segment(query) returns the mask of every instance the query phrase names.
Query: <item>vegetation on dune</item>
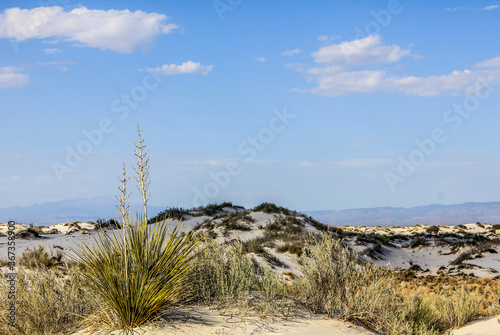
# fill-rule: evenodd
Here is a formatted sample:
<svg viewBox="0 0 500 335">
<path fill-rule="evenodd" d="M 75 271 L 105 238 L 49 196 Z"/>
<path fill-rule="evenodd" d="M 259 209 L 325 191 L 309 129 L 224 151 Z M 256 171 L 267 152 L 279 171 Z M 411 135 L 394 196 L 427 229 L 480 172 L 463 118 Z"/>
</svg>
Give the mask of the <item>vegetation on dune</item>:
<svg viewBox="0 0 500 335">
<path fill-rule="evenodd" d="M 331 235 L 324 234 L 318 239 L 309 240 L 308 251 L 300 256 L 302 276 L 292 276 L 293 282 L 287 282 L 270 270 L 266 263 L 260 264 L 251 256 L 246 254 L 245 248 L 258 248 L 258 242 L 237 243 L 225 247 L 210 239 L 205 240 L 196 253 L 178 251 L 197 248 L 192 241 L 198 237 L 187 234 L 173 234 L 171 248 L 162 249 L 159 242 L 146 241 L 162 234 L 146 233 L 144 223 L 127 229 L 126 243 L 122 246 L 120 234 L 115 239 L 102 235 L 96 246 L 90 246 L 88 259 L 79 264 L 80 271 L 67 271 L 67 265 L 46 268 L 47 255 L 36 253 L 34 271 L 27 268 L 19 272 L 19 322 L 16 329 L 9 328 L 6 323 L 0 323 L 0 334 L 66 334 L 91 322 L 95 325 L 116 322 L 122 326 L 127 322 L 131 325 L 140 323 L 139 318 L 147 320 L 164 307 L 182 298 L 185 304 L 214 304 L 220 308 L 233 308 L 244 314 L 249 307 L 263 314 L 292 316 L 294 310 L 302 306 L 318 313 L 325 313 L 360 323 L 383 334 L 438 334 L 481 316 L 491 315 L 493 306 L 500 291 L 500 280 L 467 277 L 437 276 L 415 277 L 397 273 L 361 261 L 356 254 Z M 187 265 L 167 280 L 157 275 L 168 264 L 165 250 L 171 250 L 170 256 Z M 7 286 L 2 278 L 0 289 L 0 318 L 5 318 Z M 29 249 L 24 257 L 34 254 Z M 146 281 L 156 285 L 143 285 Z"/>
<path fill-rule="evenodd" d="M 462 325 L 475 318 L 492 314 L 492 307 L 500 291 L 500 279 L 480 279 L 467 277 L 435 276 L 416 276 L 413 271 L 396 272 L 365 262 L 341 238 L 349 237 L 358 244 L 370 246 L 365 254 L 375 257 L 396 242 L 405 242 L 407 247 L 414 248 L 426 245 L 429 237 L 436 243 L 445 243 L 458 250 L 462 247 L 452 236 L 462 236 L 472 251 L 458 256 L 457 264 L 476 254 L 494 251 L 499 240 L 483 239 L 461 229 L 454 235 L 441 234 L 438 229 L 412 236 L 354 233 L 320 224 L 311 218 L 267 202 L 257 206 L 253 210 L 276 215 L 273 219 L 257 228 L 250 214 L 231 203 L 214 204 L 186 211 L 178 208 L 167 209 L 152 220 L 147 220 L 149 177 L 147 151 L 138 128 L 139 141 L 135 143 L 137 163 L 136 178 L 144 207 L 144 214 L 133 219 L 128 212 L 127 175 L 124 167 L 119 188 L 118 204 L 119 228 L 116 232 L 100 230 L 93 242 L 84 243 L 76 249 L 73 263 L 66 264 L 62 253 L 50 255 L 42 248 L 27 250 L 20 256 L 16 300 L 18 315 L 16 327 L 9 327 L 7 320 L 9 284 L 4 276 L 0 276 L 0 334 L 69 334 L 79 328 L 100 329 L 105 326 L 111 329 L 121 328 L 126 334 L 154 319 L 174 303 L 211 305 L 220 308 L 236 310 L 243 318 L 248 309 L 254 309 L 262 315 L 291 317 L 300 308 L 360 323 L 380 333 L 390 335 L 435 335 Z M 216 228 L 223 232 L 258 229 L 261 236 L 244 242 L 236 241 L 226 244 L 216 243 Z M 182 232 L 179 223 L 173 231 L 168 231 L 169 224 L 164 220 L 174 217 L 180 221 L 184 215 L 212 216 L 193 230 Z M 275 255 L 274 251 L 297 256 L 300 274 L 289 271 L 279 276 L 271 267 L 285 267 Z M 307 223 L 325 232 L 319 234 L 305 233 Z M 0 265 L 5 266 L 7 261 L 0 259 Z M 230 212 L 227 207 L 237 209 Z"/>
</svg>

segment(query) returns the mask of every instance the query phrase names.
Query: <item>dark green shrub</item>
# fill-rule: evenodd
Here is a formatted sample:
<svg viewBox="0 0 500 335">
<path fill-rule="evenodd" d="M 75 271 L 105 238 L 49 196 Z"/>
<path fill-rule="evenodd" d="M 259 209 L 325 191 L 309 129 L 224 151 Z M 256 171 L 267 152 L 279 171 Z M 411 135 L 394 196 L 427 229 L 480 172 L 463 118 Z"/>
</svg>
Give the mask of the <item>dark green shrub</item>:
<svg viewBox="0 0 500 335">
<path fill-rule="evenodd" d="M 429 226 L 426 230 L 427 233 L 430 234 L 438 234 L 440 229 L 438 226 Z"/>
</svg>

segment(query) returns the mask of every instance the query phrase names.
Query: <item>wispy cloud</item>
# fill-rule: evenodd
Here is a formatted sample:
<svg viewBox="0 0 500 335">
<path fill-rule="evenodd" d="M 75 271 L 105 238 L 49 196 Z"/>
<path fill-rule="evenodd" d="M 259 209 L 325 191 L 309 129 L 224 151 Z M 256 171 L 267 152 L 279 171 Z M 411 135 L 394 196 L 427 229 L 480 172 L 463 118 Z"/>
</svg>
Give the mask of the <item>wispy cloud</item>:
<svg viewBox="0 0 500 335">
<path fill-rule="evenodd" d="M 51 48 L 49 49 L 44 49 L 44 52 L 47 54 L 54 54 L 59 53 L 63 50 L 61 50 L 57 48 Z"/>
<path fill-rule="evenodd" d="M 24 71 L 24 69 L 23 67 L 13 66 L 8 66 L 4 67 L 0 67 L 0 73 L 4 73 L 4 74 L 8 73 L 12 73 L 17 72 Z"/>
<path fill-rule="evenodd" d="M 486 10 L 490 10 L 497 9 L 500 7 L 500 5 L 489 5 L 491 6 L 487 6 L 482 9 Z"/>
<path fill-rule="evenodd" d="M 298 49 L 284 51 L 281 55 L 286 57 L 287 56 L 291 56 L 295 54 L 301 53 L 302 51 L 303 50 L 296 48 Z"/>
<path fill-rule="evenodd" d="M 166 24 L 167 16 L 156 13 L 148 13 L 138 10 L 134 12 L 127 10 L 92 10 L 82 6 L 66 13 L 62 7 L 54 6 L 52 7 L 40 7 L 31 9 L 9 8 L 0 13 L 0 38 L 8 38 L 18 40 L 55 38 L 59 40 L 77 41 L 86 46 L 125 53 L 131 53 L 137 48 L 144 49 L 152 44 L 154 37 L 159 34 L 166 34 L 179 27 L 174 24 Z"/>
<path fill-rule="evenodd" d="M 477 87 L 476 82 L 481 78 L 487 78 L 491 81 L 500 81 L 500 57 L 492 59 L 474 65 L 475 70 L 455 70 L 448 74 L 423 77 L 408 75 L 392 75 L 393 68 L 388 67 L 387 63 L 396 63 L 404 57 L 415 56 L 410 53 L 410 49 L 405 50 L 396 45 L 383 45 L 380 36 L 369 36 L 369 37 L 353 41 L 322 47 L 311 55 L 320 66 L 297 66 L 291 67 L 304 74 L 308 81 L 316 83 L 316 87 L 306 89 L 296 88 L 292 91 L 330 96 L 341 96 L 354 93 L 372 93 L 381 92 L 388 93 L 395 92 L 407 95 L 426 96 L 435 96 L 449 94 L 470 94 L 475 91 Z M 374 70 L 366 67 L 370 65 L 375 66 Z"/>
<path fill-rule="evenodd" d="M 464 7 L 449 7 L 451 8 L 446 8 L 446 11 L 454 12 L 462 10 L 464 10 Z"/>
<path fill-rule="evenodd" d="M 45 62 L 41 62 L 37 63 L 37 65 L 42 66 L 57 66 L 60 71 L 65 72 L 69 69 L 67 65 L 75 64 L 79 62 L 75 61 L 66 60 L 64 61 L 57 61 Z"/>
<path fill-rule="evenodd" d="M 144 69 L 138 70 L 141 71 L 158 72 L 163 73 L 167 75 L 188 74 L 201 74 L 206 75 L 212 71 L 213 65 L 205 66 L 201 65 L 199 62 L 195 63 L 191 61 L 187 61 L 180 65 L 172 64 L 168 65 L 166 64 L 161 66 L 157 68 Z"/>
<path fill-rule="evenodd" d="M 410 55 L 410 49 L 403 50 L 400 46 L 394 45 L 388 46 L 382 44 L 382 38 L 378 35 L 372 35 L 364 38 L 352 41 L 335 44 L 321 48 L 312 54 L 316 63 L 342 65 L 340 66 L 348 65 L 352 66 L 379 63 L 393 63 L 398 61 L 402 58 Z"/>
<path fill-rule="evenodd" d="M 488 5 L 490 6 L 480 7 L 454 7 L 446 8 L 446 11 L 455 12 L 464 10 L 468 11 L 487 10 L 491 10 L 495 9 L 500 8 L 500 5 Z"/>
<path fill-rule="evenodd" d="M 328 44 L 337 40 L 341 38 L 341 36 L 333 36 L 321 35 L 316 39 L 320 42 L 324 42 L 322 43 Z"/>
<path fill-rule="evenodd" d="M 67 65 L 79 63 L 76 61 L 71 61 L 67 60 L 65 61 L 58 61 L 44 62 L 40 62 L 36 64 L 44 66 L 57 65 Z"/>
<path fill-rule="evenodd" d="M 21 73 L 24 69 L 20 67 L 12 66 L 0 67 L 0 89 L 3 89 L 11 87 L 21 87 L 30 84 L 30 80 L 28 74 Z"/>
<path fill-rule="evenodd" d="M 266 58 L 264 57 L 256 57 L 255 60 L 259 62 L 266 62 Z"/>
</svg>

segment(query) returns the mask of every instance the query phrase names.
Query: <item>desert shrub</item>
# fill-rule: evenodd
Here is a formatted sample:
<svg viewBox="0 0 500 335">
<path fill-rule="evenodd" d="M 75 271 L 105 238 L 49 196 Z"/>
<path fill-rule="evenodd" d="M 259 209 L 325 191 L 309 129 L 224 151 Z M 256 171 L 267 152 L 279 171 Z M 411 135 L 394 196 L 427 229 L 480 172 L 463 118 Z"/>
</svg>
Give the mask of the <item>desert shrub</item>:
<svg viewBox="0 0 500 335">
<path fill-rule="evenodd" d="M 496 225 L 492 225 L 492 228 L 491 226 L 490 231 L 494 233 L 495 231 L 500 229 L 500 224 L 494 224 Z"/>
<path fill-rule="evenodd" d="M 55 256 L 51 256 L 45 251 L 45 247 L 43 245 L 39 245 L 38 248 L 26 249 L 21 255 L 19 259 L 19 265 L 29 268 L 50 268 L 61 265 L 63 264 L 62 260 L 63 256 L 62 252 L 58 250 Z"/>
<path fill-rule="evenodd" d="M 281 291 L 281 287 L 275 275 L 269 269 L 266 265 L 262 267 L 246 254 L 243 244 L 239 242 L 231 246 L 231 248 L 225 249 L 213 240 L 207 240 L 204 247 L 196 256 L 196 267 L 193 272 L 193 278 L 192 282 L 193 290 L 193 299 L 197 301 L 229 303 L 234 303 L 244 301 L 251 295 L 257 292 L 261 292 L 263 296 L 268 302 L 276 298 Z"/>
<path fill-rule="evenodd" d="M 481 302 L 481 297 L 462 288 L 459 291 L 452 294 L 441 295 L 436 298 L 436 312 L 439 312 L 440 318 L 440 328 L 443 330 L 461 327 L 479 316 L 479 310 Z"/>
<path fill-rule="evenodd" d="M 250 216 L 241 212 L 237 212 L 235 213 L 231 213 L 223 217 L 221 222 L 218 224 L 226 230 L 235 230 L 250 231 L 251 229 L 250 224 L 254 222 L 253 218 Z"/>
<path fill-rule="evenodd" d="M 265 202 L 258 205 L 251 210 L 257 212 L 262 212 L 268 214 L 279 214 L 288 215 L 297 214 L 297 212 L 289 210 L 290 209 L 280 206 L 275 205 L 277 204 Z"/>
<path fill-rule="evenodd" d="M 381 257 L 383 254 L 384 253 L 382 244 L 381 243 L 377 243 L 371 247 L 364 250 L 363 250 L 361 254 L 369 256 L 373 259 L 381 259 Z"/>
<path fill-rule="evenodd" d="M 291 242 L 293 243 L 288 242 L 281 245 L 277 247 L 276 251 L 281 253 L 288 252 L 295 254 L 299 257 L 303 254 L 303 250 L 304 246 L 302 242 L 298 241 L 299 242 Z"/>
<path fill-rule="evenodd" d="M 397 317 L 397 310 L 401 303 L 394 295 L 392 280 L 388 271 L 374 265 L 361 262 L 355 252 L 346 248 L 338 241 L 324 234 L 322 240 L 312 249 L 311 256 L 303 258 L 302 272 L 304 275 L 300 283 L 300 290 L 305 298 L 306 303 L 314 312 L 324 312 L 330 315 L 339 315 L 344 319 L 360 321 L 378 331 L 386 334 Z"/>
<path fill-rule="evenodd" d="M 151 224 L 158 221 L 171 220 L 181 221 L 182 220 L 187 216 L 185 215 L 189 215 L 191 213 L 189 211 L 182 208 L 174 207 L 170 207 L 172 208 L 168 208 L 163 211 L 159 212 L 157 215 L 152 218 L 148 220 L 148 224 Z"/>
<path fill-rule="evenodd" d="M 336 233 L 340 235 L 342 235 L 343 231 L 342 229 L 335 227 L 330 226 L 320 222 L 316 220 L 310 216 L 304 215 L 304 217 L 305 221 L 315 228 L 320 231 L 331 231 Z"/>
<path fill-rule="evenodd" d="M 430 226 L 426 229 L 426 233 L 431 234 L 438 234 L 440 229 L 439 226 L 436 226 L 432 225 L 434 226 Z"/>
<path fill-rule="evenodd" d="M 256 237 L 258 238 L 251 239 L 246 241 L 242 243 L 242 250 L 246 253 L 252 253 L 259 254 L 263 252 L 264 252 L 264 246 L 273 247 L 274 243 L 269 239 L 265 237 Z"/>
<path fill-rule="evenodd" d="M 63 278 L 58 272 L 45 270 L 29 271 L 19 269 L 16 278 L 16 319 L 14 328 L 9 325 L 7 319 L 8 304 L 12 301 L 6 297 L 10 287 L 3 275 L 0 279 L 0 333 L 7 335 L 23 335 L 68 334 L 76 331 L 82 319 L 96 309 L 97 301 L 95 296 L 81 288 L 78 283 L 81 279 L 77 274 L 71 273 Z"/>
<path fill-rule="evenodd" d="M 459 265 L 463 263 L 465 261 L 469 259 L 471 259 L 472 255 L 473 255 L 478 252 L 477 251 L 476 249 L 470 249 L 463 252 L 455 259 L 450 262 L 450 265 Z"/>
<path fill-rule="evenodd" d="M 390 243 L 391 239 L 390 237 L 386 235 L 382 235 L 374 233 L 371 233 L 367 234 L 361 234 L 357 235 L 356 239 L 356 243 L 359 244 L 365 245 L 369 243 L 378 244 L 388 245 Z"/>
<path fill-rule="evenodd" d="M 267 224 L 265 228 L 265 235 L 269 238 L 283 238 L 285 237 L 289 239 L 302 234 L 302 228 L 305 224 L 300 220 L 295 217 L 291 216 L 284 216 L 280 215 L 275 217 L 274 221 Z"/>
<path fill-rule="evenodd" d="M 167 223 L 157 223 L 149 230 L 145 219 L 139 217 L 134 221 L 129 217 L 126 228 L 119 230 L 119 237 L 113 234 L 108 235 L 104 232 L 100 232 L 92 243 L 84 242 L 76 252 L 75 258 L 80 264 L 79 271 L 81 275 L 88 282 L 85 286 L 88 290 L 101 298 L 105 306 L 109 308 L 118 320 L 121 328 L 130 329 L 140 325 L 154 317 L 156 313 L 186 296 L 190 272 L 193 266 L 194 251 L 200 241 L 200 237 L 192 231 L 185 233 L 179 233 L 179 225 L 171 232 Z"/>
<path fill-rule="evenodd" d="M 402 308 L 402 317 L 407 323 L 405 334 L 413 334 L 417 335 L 424 334 L 439 334 L 438 330 L 440 317 L 433 305 L 432 299 L 424 294 L 420 291 L 409 294 L 405 302 L 404 310 Z"/>
<path fill-rule="evenodd" d="M 220 204 L 214 203 L 216 204 L 209 204 L 205 206 L 196 207 L 188 211 L 194 216 L 199 216 L 203 215 L 210 216 L 215 216 L 222 212 L 225 207 L 230 207 L 234 208 L 243 209 L 243 207 L 239 206 L 235 206 L 230 202 L 224 202 Z M 192 213 L 192 212 L 196 212 L 197 213 Z"/>
<path fill-rule="evenodd" d="M 16 238 L 21 239 L 27 239 L 36 238 L 40 238 L 39 231 L 32 228 L 27 228 L 29 229 L 19 231 L 15 234 Z"/>
<path fill-rule="evenodd" d="M 465 225 L 461 224 L 459 225 L 457 225 L 456 228 L 463 229 L 463 230 L 467 230 L 467 227 Z"/>
<path fill-rule="evenodd" d="M 278 258 L 274 255 L 264 250 L 264 251 L 259 254 L 266 259 L 266 260 L 270 265 L 279 267 L 286 268 L 286 265 Z"/>
<path fill-rule="evenodd" d="M 209 302 L 226 302 L 239 299 L 257 288 L 258 279 L 256 273 L 254 264 L 251 259 L 244 252 L 243 247 L 240 242 L 236 244 L 231 248 L 226 250 L 220 245 L 214 241 L 207 240 L 203 249 L 196 256 L 196 266 L 193 272 L 193 299 Z"/>
<path fill-rule="evenodd" d="M 416 248 L 420 246 L 425 246 L 429 245 L 429 244 L 424 236 L 417 236 L 410 242 L 409 247 L 412 248 Z"/>
</svg>

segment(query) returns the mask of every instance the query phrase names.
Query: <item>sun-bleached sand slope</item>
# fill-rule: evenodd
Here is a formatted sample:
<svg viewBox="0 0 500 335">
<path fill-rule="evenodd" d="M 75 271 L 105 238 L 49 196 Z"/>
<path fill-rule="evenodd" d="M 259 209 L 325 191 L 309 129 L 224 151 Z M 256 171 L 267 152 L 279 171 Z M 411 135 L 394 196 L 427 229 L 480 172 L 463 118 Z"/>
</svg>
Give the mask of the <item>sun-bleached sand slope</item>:
<svg viewBox="0 0 500 335">
<path fill-rule="evenodd" d="M 371 335 L 375 333 L 355 325 L 338 320 L 317 316 L 307 314 L 296 316 L 290 319 L 278 318 L 262 318 L 256 315 L 246 316 L 242 318 L 238 316 L 229 314 L 223 315 L 206 307 L 201 307 L 194 309 L 177 308 L 169 312 L 165 319 L 155 325 L 137 329 L 141 335 L 184 335 L 184 334 L 195 335 L 221 334 L 228 335 L 278 335 L 282 334 L 291 335 Z M 94 332 L 89 332 L 81 331 L 72 335 L 82 335 L 97 334 Z M 120 331 L 115 331 L 110 334 L 117 335 Z"/>
<path fill-rule="evenodd" d="M 473 321 L 468 325 L 452 332 L 451 335 L 496 335 L 500 334 L 500 322 L 499 324 L 500 315 L 495 317 L 490 317 L 477 320 Z"/>
</svg>

